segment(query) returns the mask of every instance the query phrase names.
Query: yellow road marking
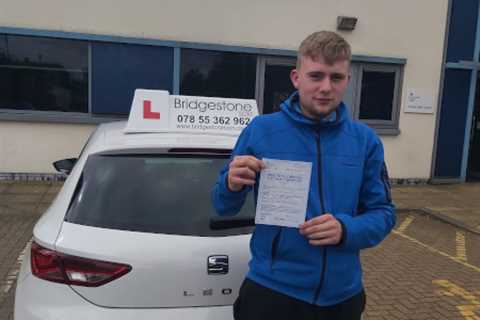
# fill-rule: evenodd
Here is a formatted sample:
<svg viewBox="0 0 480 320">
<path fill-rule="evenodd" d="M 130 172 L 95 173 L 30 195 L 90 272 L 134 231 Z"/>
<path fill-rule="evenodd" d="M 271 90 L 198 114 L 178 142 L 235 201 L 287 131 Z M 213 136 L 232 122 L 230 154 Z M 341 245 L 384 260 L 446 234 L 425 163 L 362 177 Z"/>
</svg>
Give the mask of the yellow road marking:
<svg viewBox="0 0 480 320">
<path fill-rule="evenodd" d="M 466 262 L 467 260 L 466 252 L 466 248 L 465 233 L 461 231 L 457 231 L 456 234 L 456 257 L 461 260 Z"/>
<path fill-rule="evenodd" d="M 427 249 L 432 252 L 439 254 L 452 260 L 460 264 L 477 272 L 480 272 L 480 267 L 475 266 L 468 263 L 462 260 L 434 248 L 415 239 L 396 230 L 392 230 L 392 233 L 409 240 Z"/>
<path fill-rule="evenodd" d="M 402 233 L 405 232 L 405 231 L 412 222 L 413 222 L 414 218 L 414 217 L 410 215 L 405 218 L 405 219 L 397 229 L 397 231 Z"/>
<path fill-rule="evenodd" d="M 480 320 L 480 317 L 476 315 L 476 311 L 480 311 L 480 298 L 476 296 L 472 293 L 465 289 L 453 283 L 448 280 L 433 280 L 432 283 L 440 286 L 444 288 L 444 289 L 437 292 L 439 294 L 451 297 L 456 296 L 460 297 L 469 303 L 466 305 L 458 305 L 456 306 L 461 315 L 467 320 Z"/>
</svg>

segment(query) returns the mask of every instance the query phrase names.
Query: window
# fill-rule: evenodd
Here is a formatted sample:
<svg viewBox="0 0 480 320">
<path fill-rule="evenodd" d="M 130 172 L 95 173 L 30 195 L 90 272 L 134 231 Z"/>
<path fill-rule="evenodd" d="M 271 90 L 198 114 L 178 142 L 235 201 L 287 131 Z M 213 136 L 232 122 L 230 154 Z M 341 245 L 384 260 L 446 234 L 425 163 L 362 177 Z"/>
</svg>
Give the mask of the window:
<svg viewBox="0 0 480 320">
<path fill-rule="evenodd" d="M 249 99 L 254 99 L 255 97 L 257 56 L 253 54 L 234 53 L 217 51 L 213 51 L 189 49 L 181 49 L 181 71 L 180 94 L 184 95 Z"/>
<path fill-rule="evenodd" d="M 390 72 L 372 71 L 364 70 L 362 75 L 359 111 L 359 118 L 365 120 L 392 120 L 393 99 L 395 86 L 395 72 Z"/>
<path fill-rule="evenodd" d="M 20 36 L 0 34 L 0 109 L 14 109 L 48 111 L 77 112 L 84 113 L 88 112 L 88 43 L 82 41 Z"/>
<path fill-rule="evenodd" d="M 398 125 L 400 99 L 401 77 L 402 65 L 358 62 L 352 61 L 351 72 L 352 77 L 343 99 L 349 109 L 352 118 L 364 122 L 375 129 L 379 134 L 399 134 Z M 257 101 L 262 114 L 278 111 L 278 104 L 286 98 L 295 90 L 290 81 L 289 72 L 295 66 L 296 58 L 265 57 L 259 56 L 259 67 Z"/>
<path fill-rule="evenodd" d="M 296 58 L 259 57 L 259 73 L 258 78 L 259 88 L 257 98 L 257 103 L 262 114 L 266 114 L 278 111 L 280 110 L 279 105 L 285 100 L 295 91 L 290 79 L 290 73 L 293 68 L 295 68 Z"/>
<path fill-rule="evenodd" d="M 480 57 L 474 57 L 477 30 L 476 32 L 478 21 L 479 1 L 473 0 L 456 0 L 451 2 L 451 13 L 449 19 L 449 28 L 447 37 L 448 41 L 448 45 L 446 55 L 446 61 L 455 63 L 464 60 L 471 61 Z"/>
<path fill-rule="evenodd" d="M 380 133 L 389 134 L 394 134 L 398 133 L 398 125 L 400 98 L 401 66 L 395 65 L 361 63 L 352 63 L 352 69 L 351 87 L 354 88 L 353 93 L 353 105 L 352 109 L 354 118 L 362 121 L 374 128 Z"/>
<path fill-rule="evenodd" d="M 30 120 L 64 122 L 96 123 L 115 120 L 128 115 L 134 92 L 136 88 L 166 90 L 173 94 L 214 97 L 256 99 L 260 113 L 266 114 L 278 111 L 279 104 L 295 90 L 291 83 L 289 74 L 296 61 L 295 52 L 249 48 L 235 48 L 230 50 L 219 45 L 217 50 L 210 50 L 213 45 L 205 45 L 205 49 L 183 48 L 183 43 L 178 43 L 149 40 L 144 43 L 124 43 L 112 41 L 109 37 L 86 41 L 0 34 L 0 118 L 11 120 Z M 351 69 L 352 76 L 344 98 L 352 118 L 365 122 L 381 134 L 398 134 L 401 90 L 404 59 L 381 58 L 381 62 L 370 62 L 371 58 L 358 56 L 353 58 Z"/>
<path fill-rule="evenodd" d="M 401 77 L 402 65 L 358 62 L 352 61 L 351 72 L 352 77 L 343 99 L 349 109 L 352 118 L 364 122 L 375 129 L 379 134 L 399 134 L 398 125 L 400 99 Z M 259 85 L 257 99 L 261 113 L 269 113 L 277 111 L 279 103 L 289 96 L 294 90 L 289 77 L 290 70 L 295 66 L 295 58 L 259 57 Z"/>
<path fill-rule="evenodd" d="M 91 155 L 87 160 L 75 195 L 65 220 L 72 223 L 111 229 L 156 233 L 201 236 L 220 236 L 251 233 L 252 227 L 245 227 L 222 230 L 211 230 L 210 219 L 217 216 L 209 198 L 211 189 L 218 177 L 218 173 L 228 160 L 228 156 L 170 155 L 143 155 Z M 238 215 L 239 218 L 253 218 L 255 210 L 252 192 L 245 203 Z"/>
<path fill-rule="evenodd" d="M 173 79 L 173 49 L 167 47 L 110 43 L 100 43 L 92 42 L 92 113 L 97 114 L 121 114 L 128 115 L 133 98 L 135 89 L 139 88 L 146 89 L 167 90 L 172 93 Z"/>
</svg>

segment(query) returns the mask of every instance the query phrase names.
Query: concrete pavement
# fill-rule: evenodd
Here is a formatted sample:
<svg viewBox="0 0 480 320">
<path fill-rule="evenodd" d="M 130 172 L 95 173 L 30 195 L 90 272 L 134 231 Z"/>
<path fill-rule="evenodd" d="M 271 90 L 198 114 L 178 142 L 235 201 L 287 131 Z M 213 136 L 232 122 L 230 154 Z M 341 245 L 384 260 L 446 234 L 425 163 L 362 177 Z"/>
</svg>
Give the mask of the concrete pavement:
<svg viewBox="0 0 480 320">
<path fill-rule="evenodd" d="M 464 184 L 438 185 L 404 186 L 394 187 L 392 191 L 392 196 L 399 211 L 406 210 L 418 209 L 424 212 L 424 213 L 466 229 L 475 233 L 480 234 L 480 183 L 466 183 Z"/>
</svg>

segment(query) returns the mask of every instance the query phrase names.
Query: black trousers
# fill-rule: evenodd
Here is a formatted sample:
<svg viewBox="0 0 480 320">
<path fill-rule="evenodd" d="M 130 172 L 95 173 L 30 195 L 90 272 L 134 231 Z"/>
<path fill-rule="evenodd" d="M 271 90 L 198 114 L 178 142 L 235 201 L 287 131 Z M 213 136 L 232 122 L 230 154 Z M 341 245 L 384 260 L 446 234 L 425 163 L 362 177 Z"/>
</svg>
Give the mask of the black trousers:
<svg viewBox="0 0 480 320">
<path fill-rule="evenodd" d="M 294 319 L 319 320 L 360 320 L 365 307 L 366 299 L 364 291 L 341 303 L 331 306 L 322 307 L 305 302 L 282 294 L 260 285 L 249 279 L 245 279 L 240 289 L 239 296 L 235 302 L 233 309 L 235 320 L 290 320 Z"/>
</svg>

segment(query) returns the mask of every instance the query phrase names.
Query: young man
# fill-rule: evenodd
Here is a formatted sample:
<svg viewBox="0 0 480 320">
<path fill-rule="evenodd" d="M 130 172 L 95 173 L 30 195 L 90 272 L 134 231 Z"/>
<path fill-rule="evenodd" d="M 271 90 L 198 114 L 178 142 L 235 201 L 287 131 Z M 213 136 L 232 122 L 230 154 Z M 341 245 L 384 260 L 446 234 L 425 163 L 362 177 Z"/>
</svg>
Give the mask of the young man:
<svg viewBox="0 0 480 320">
<path fill-rule="evenodd" d="M 390 190 L 381 141 L 370 128 L 349 118 L 346 106 L 341 101 L 350 80 L 349 70 L 351 57 L 350 45 L 335 32 L 320 31 L 308 36 L 300 45 L 296 68 L 291 73 L 291 81 L 298 91 L 280 105 L 281 112 L 256 117 L 241 134 L 233 151 L 231 163 L 221 172 L 212 194 L 214 206 L 220 215 L 231 215 L 237 213 L 243 204 L 247 193 L 253 189 L 257 197 L 259 174 L 264 166 L 262 158 L 310 162 L 312 168 L 305 223 L 296 228 L 258 224 L 252 236 L 250 268 L 234 306 L 234 319 L 304 319 L 351 320 L 360 319 L 365 306 L 359 250 L 376 245 L 385 238 L 395 224 L 394 207 L 390 198 Z"/>
</svg>

